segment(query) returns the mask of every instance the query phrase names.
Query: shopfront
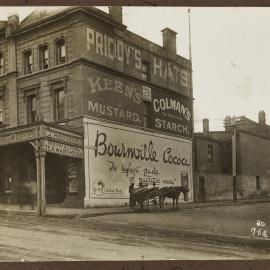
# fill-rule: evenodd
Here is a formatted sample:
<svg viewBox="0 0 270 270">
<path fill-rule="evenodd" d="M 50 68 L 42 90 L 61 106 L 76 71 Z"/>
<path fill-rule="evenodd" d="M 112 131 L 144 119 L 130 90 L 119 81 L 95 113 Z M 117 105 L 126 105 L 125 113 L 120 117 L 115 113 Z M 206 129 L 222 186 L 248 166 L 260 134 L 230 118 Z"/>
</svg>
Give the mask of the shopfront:
<svg viewBox="0 0 270 270">
<path fill-rule="evenodd" d="M 23 126 L 11 129 L 5 130 L 0 133 L 0 202 L 5 203 L 19 203 L 20 193 L 20 188 L 22 184 L 34 182 L 37 187 L 37 210 L 39 215 L 43 215 L 46 210 L 46 203 L 62 203 L 69 206 L 83 206 L 84 188 L 83 159 L 83 143 L 82 134 L 54 125 L 39 123 L 29 126 Z"/>
</svg>

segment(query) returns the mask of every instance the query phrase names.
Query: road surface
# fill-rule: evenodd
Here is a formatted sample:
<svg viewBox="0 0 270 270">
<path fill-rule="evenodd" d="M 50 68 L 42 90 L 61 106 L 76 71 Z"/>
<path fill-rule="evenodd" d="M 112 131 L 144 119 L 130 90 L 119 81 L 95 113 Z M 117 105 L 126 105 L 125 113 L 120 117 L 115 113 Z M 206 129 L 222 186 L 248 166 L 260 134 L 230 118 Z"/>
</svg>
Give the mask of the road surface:
<svg viewBox="0 0 270 270">
<path fill-rule="evenodd" d="M 270 258 L 269 249 L 261 249 L 228 243 L 220 242 L 218 238 L 216 240 L 203 239 L 182 235 L 181 231 L 172 233 L 166 224 L 175 221 L 181 217 L 181 213 L 174 215 L 171 213 L 149 214 L 142 214 L 130 213 L 132 214 L 109 215 L 102 217 L 95 217 L 80 219 L 48 218 L 40 218 L 33 216 L 29 216 L 10 214 L 1 214 L 0 235 L 0 261 L 56 261 L 105 260 L 165 260 L 176 259 L 180 260 L 221 259 L 263 259 Z M 164 221 L 158 229 L 154 219 Z M 191 215 L 189 211 L 186 216 Z M 176 227 L 177 223 L 172 226 Z"/>
</svg>

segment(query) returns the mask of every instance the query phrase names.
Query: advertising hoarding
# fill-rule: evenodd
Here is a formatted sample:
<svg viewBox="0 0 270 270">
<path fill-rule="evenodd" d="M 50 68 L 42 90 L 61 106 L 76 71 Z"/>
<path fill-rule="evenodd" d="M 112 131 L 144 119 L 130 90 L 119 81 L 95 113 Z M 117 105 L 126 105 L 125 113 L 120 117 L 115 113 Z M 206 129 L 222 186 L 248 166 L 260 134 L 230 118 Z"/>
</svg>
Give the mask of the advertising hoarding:
<svg viewBox="0 0 270 270">
<path fill-rule="evenodd" d="M 166 91 L 158 89 L 152 89 L 151 118 L 153 118 L 149 121 L 150 125 L 150 128 L 185 137 L 191 138 L 192 134 L 192 113 L 191 100 L 188 100 L 170 91 Z"/>
<path fill-rule="evenodd" d="M 84 101 L 84 113 L 88 115 L 122 123 L 130 124 L 136 126 L 142 126 L 143 112 L 143 102 L 142 85 L 112 75 L 111 74 L 89 68 L 85 69 Z"/>
<path fill-rule="evenodd" d="M 137 188 L 140 182 L 152 188 L 154 182 L 157 187 L 170 186 L 180 186 L 183 182 L 191 188 L 188 199 L 192 201 L 192 144 L 190 140 L 182 139 L 170 136 L 160 135 L 131 128 L 88 119 L 84 119 L 85 133 L 85 139 L 84 143 L 85 151 L 85 180 L 86 190 L 85 205 L 90 206 L 113 205 L 122 205 L 128 202 L 129 196 L 129 184 L 134 183 Z"/>
<path fill-rule="evenodd" d="M 137 78 L 142 79 L 142 61 L 148 59 L 150 68 L 149 72 L 153 82 L 159 85 L 159 86 L 168 88 L 188 96 L 191 96 L 190 87 L 190 67 L 188 64 L 189 60 L 178 57 L 179 62 L 181 58 L 180 64 L 168 59 L 159 56 L 144 49 L 140 46 L 134 44 L 134 39 L 130 38 L 126 40 L 109 32 L 105 32 L 101 30 L 96 29 L 88 25 L 85 28 L 85 35 L 86 39 L 85 46 L 85 56 L 94 62 L 116 70 L 120 71 Z M 149 42 L 151 45 L 155 45 L 153 43 Z"/>
</svg>

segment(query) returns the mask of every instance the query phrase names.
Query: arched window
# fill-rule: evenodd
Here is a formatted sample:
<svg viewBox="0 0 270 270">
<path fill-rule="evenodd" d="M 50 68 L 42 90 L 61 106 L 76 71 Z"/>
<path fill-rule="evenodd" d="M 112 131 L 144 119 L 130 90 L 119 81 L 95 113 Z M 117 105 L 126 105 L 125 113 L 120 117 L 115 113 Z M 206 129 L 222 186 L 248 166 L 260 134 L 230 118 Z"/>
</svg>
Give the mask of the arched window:
<svg viewBox="0 0 270 270">
<path fill-rule="evenodd" d="M 30 50 L 28 50 L 24 52 L 24 74 L 31 74 L 33 72 L 32 57 L 32 51 Z"/>
<path fill-rule="evenodd" d="M 48 68 L 49 64 L 49 60 L 48 45 L 44 45 L 39 48 L 39 66 L 41 70 L 46 69 Z"/>
<path fill-rule="evenodd" d="M 56 41 L 56 64 L 62 64 L 66 62 L 66 48 L 65 39 L 63 38 L 61 38 Z"/>
</svg>

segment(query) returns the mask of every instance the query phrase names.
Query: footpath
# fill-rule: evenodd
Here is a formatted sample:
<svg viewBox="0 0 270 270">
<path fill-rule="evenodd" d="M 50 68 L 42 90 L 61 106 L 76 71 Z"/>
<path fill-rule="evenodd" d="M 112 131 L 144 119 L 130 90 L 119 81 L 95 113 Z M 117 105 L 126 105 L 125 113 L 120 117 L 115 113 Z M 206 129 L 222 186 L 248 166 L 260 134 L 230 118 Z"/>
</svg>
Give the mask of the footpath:
<svg viewBox="0 0 270 270">
<path fill-rule="evenodd" d="M 225 244 L 231 246 L 246 246 L 250 248 L 259 249 L 265 253 L 270 251 L 270 198 L 261 199 L 239 200 L 235 203 L 231 201 L 212 202 L 204 203 L 183 203 L 179 204 L 179 211 L 173 211 L 171 205 L 165 206 L 163 211 L 138 213 L 128 207 L 84 208 L 65 208 L 60 205 L 54 205 L 48 204 L 46 213 L 46 217 L 63 218 L 70 218 L 82 222 L 97 222 L 103 226 L 108 227 L 115 226 L 131 232 L 132 228 L 139 230 L 142 234 L 151 235 L 151 233 L 158 233 L 163 237 L 168 237 L 170 236 L 193 241 L 202 241 L 206 243 Z M 29 215 L 36 216 L 36 210 L 30 210 L 30 205 L 25 205 L 22 210 L 16 205 L 0 204 L 0 214 L 11 215 Z M 258 220 L 264 222 L 266 226 L 257 226 Z"/>
<path fill-rule="evenodd" d="M 78 208 L 64 207 L 60 204 L 48 204 L 46 210 L 46 217 L 73 218 L 95 217 L 108 215 L 121 214 L 134 213 L 134 211 L 127 206 L 117 207 L 110 207 L 88 208 Z M 270 202 L 270 198 L 262 198 L 258 199 L 248 199 L 238 200 L 236 203 L 231 201 L 205 202 L 207 203 L 179 203 L 179 212 L 181 209 L 204 208 L 210 207 L 225 206 L 236 206 L 245 204 L 249 204 Z M 19 205 L 13 204 L 0 204 L 0 213 L 8 213 L 28 215 L 36 215 L 36 209 L 32 210 L 29 205 L 25 205 L 22 210 Z M 164 207 L 164 211 L 173 206 L 168 205 Z"/>
</svg>

